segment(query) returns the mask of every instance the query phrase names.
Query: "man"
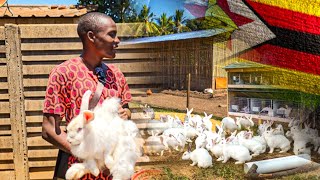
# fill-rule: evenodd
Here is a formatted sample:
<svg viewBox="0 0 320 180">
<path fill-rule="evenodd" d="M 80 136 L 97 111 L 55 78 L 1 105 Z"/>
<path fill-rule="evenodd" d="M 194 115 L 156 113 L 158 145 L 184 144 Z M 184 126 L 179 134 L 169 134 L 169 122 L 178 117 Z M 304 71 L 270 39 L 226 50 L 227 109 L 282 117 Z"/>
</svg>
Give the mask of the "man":
<svg viewBox="0 0 320 180">
<path fill-rule="evenodd" d="M 83 50 L 81 56 L 68 60 L 54 68 L 50 74 L 44 104 L 42 130 L 42 135 L 45 140 L 51 143 L 60 149 L 55 170 L 55 179 L 60 178 L 64 179 L 65 173 L 68 167 L 79 160 L 70 154 L 70 145 L 66 139 L 67 135 L 60 127 L 61 120 L 65 117 L 67 125 L 79 112 L 82 96 L 86 90 L 96 91 L 99 81 L 104 85 L 100 99 L 101 103 L 106 97 L 117 97 L 121 98 L 121 106 L 118 112 L 123 119 L 129 119 L 131 114 L 127 103 L 131 100 L 130 91 L 123 74 L 119 69 L 112 65 L 102 63 L 103 58 L 114 58 L 116 49 L 120 41 L 117 36 L 117 30 L 115 22 L 108 16 L 102 13 L 93 12 L 87 14 L 80 18 L 77 29 L 78 34 L 83 44 Z M 109 172 L 105 172 L 96 177 L 89 174 L 85 175 L 82 179 L 108 179 Z"/>
</svg>

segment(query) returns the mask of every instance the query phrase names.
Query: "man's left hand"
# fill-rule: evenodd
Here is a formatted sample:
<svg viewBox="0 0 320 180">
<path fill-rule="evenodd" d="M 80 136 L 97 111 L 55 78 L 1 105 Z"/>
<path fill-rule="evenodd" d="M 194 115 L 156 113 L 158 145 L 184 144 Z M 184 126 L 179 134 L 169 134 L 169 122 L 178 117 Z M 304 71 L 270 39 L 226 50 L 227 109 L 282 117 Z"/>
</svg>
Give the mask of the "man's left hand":
<svg viewBox="0 0 320 180">
<path fill-rule="evenodd" d="M 123 108 L 120 104 L 119 108 L 118 113 L 121 118 L 125 120 L 127 120 L 131 118 L 131 111 L 127 108 Z"/>
</svg>

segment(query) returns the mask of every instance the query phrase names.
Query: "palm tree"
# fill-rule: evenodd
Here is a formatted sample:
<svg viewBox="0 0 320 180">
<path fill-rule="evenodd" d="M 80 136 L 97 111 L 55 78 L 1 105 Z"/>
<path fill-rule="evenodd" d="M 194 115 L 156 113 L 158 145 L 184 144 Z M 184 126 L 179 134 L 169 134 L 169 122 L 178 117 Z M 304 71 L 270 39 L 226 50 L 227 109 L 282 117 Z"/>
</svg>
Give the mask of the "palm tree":
<svg viewBox="0 0 320 180">
<path fill-rule="evenodd" d="M 164 13 L 160 16 L 161 17 L 157 19 L 158 25 L 158 29 L 161 35 L 163 35 L 172 34 L 173 32 L 174 23 L 172 19 L 174 18 L 172 16 L 168 17 L 167 17 L 166 13 Z"/>
<path fill-rule="evenodd" d="M 177 33 L 191 31 L 191 29 L 184 25 L 186 22 L 186 20 L 184 16 L 183 18 L 184 11 L 182 10 L 176 10 L 175 15 L 173 18 L 175 26 L 174 28 L 174 32 Z"/>
<path fill-rule="evenodd" d="M 158 35 L 159 33 L 159 31 L 156 24 L 153 22 L 155 15 L 152 13 L 150 13 L 150 7 L 147 7 L 147 5 L 144 5 L 139 15 L 138 16 L 139 22 L 144 22 L 145 24 L 145 32 L 150 36 L 154 35 Z"/>
</svg>

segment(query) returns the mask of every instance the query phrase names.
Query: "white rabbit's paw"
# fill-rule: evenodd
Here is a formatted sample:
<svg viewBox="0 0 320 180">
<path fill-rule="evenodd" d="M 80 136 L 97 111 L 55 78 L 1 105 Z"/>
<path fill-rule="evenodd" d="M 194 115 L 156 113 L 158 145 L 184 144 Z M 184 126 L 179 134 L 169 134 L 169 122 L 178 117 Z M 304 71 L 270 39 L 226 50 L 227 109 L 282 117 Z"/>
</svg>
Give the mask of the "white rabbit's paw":
<svg viewBox="0 0 320 180">
<path fill-rule="evenodd" d="M 70 167 L 67 171 L 66 174 L 66 178 L 67 180 L 78 179 L 82 177 L 85 173 L 85 168 L 82 164 L 78 163 L 79 164 L 75 164 Z"/>
<path fill-rule="evenodd" d="M 90 169 L 90 173 L 95 176 L 98 176 L 100 172 L 101 171 L 97 168 L 93 168 L 95 169 Z"/>
</svg>

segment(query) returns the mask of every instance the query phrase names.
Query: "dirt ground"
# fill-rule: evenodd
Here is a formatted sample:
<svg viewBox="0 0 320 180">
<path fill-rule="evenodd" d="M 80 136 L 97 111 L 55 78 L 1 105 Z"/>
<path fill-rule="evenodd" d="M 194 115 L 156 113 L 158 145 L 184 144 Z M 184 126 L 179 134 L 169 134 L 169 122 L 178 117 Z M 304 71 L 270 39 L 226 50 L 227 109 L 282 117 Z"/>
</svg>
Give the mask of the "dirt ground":
<svg viewBox="0 0 320 180">
<path fill-rule="evenodd" d="M 181 159 L 183 152 L 165 152 L 164 156 L 149 156 L 152 162 L 144 162 L 137 164 L 139 169 L 159 169 L 163 172 L 160 175 L 156 173 L 152 175 L 153 179 L 191 179 L 189 180 L 198 179 L 205 180 L 218 179 L 245 179 L 243 169 L 243 165 L 235 165 L 233 160 L 229 160 L 226 164 L 223 164 L 214 160 L 213 167 L 206 169 L 202 169 L 190 166 L 191 161 L 185 161 Z M 219 91 L 212 94 L 206 94 L 199 92 L 191 92 L 190 97 L 190 108 L 194 108 L 194 113 L 203 114 L 203 112 L 209 113 L 214 115 L 217 120 L 227 116 L 227 95 L 226 91 Z M 159 93 L 154 93 L 150 96 L 134 97 L 134 102 L 141 104 L 147 104 L 154 108 L 160 108 L 186 112 L 186 91 L 178 91 L 166 90 Z M 315 170 L 308 173 L 292 175 L 294 176 L 285 177 L 282 179 L 320 179 L 319 170 Z M 276 152 L 272 154 L 266 153 L 252 159 L 251 161 L 261 160 L 274 158 L 293 155 L 292 148 L 288 153 L 282 154 Z M 312 161 L 320 163 L 320 156 L 316 153 L 312 153 Z"/>
<path fill-rule="evenodd" d="M 201 92 L 191 91 L 190 96 L 190 101 L 189 107 L 194 109 L 192 113 L 203 114 L 204 111 L 208 114 L 212 114 L 216 117 L 221 118 L 227 116 L 227 95 L 226 91 L 222 90 L 223 91 L 218 91 L 213 94 L 205 94 Z M 147 104 L 154 108 L 163 108 L 181 111 L 186 111 L 187 95 L 186 91 L 170 90 L 165 90 L 159 93 L 154 93 L 149 96 L 141 96 L 132 98 L 136 102 L 143 104 Z"/>
</svg>

